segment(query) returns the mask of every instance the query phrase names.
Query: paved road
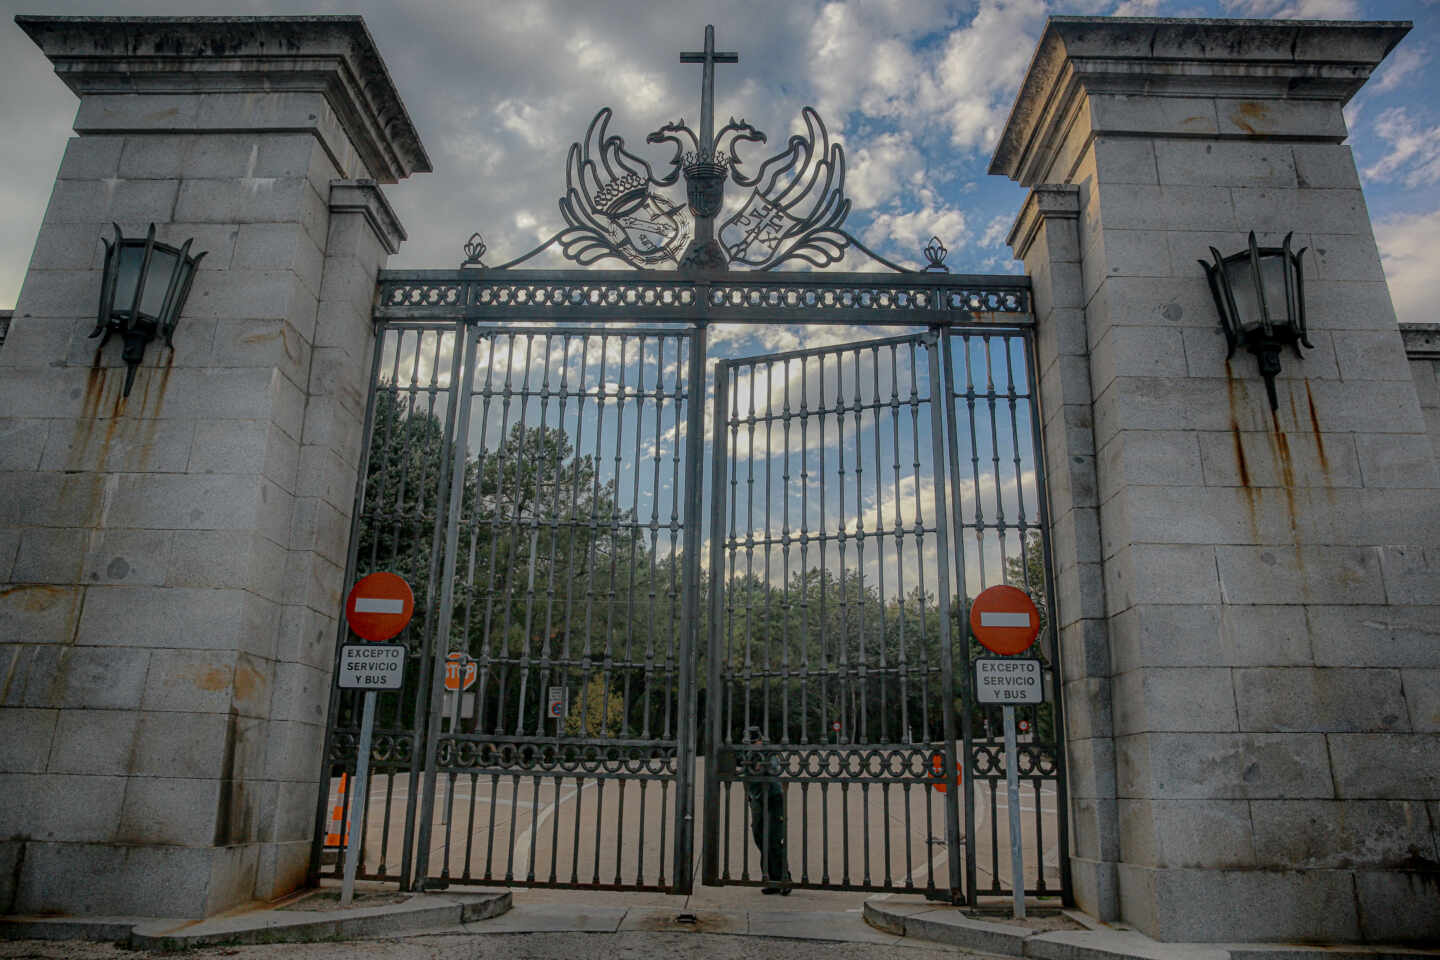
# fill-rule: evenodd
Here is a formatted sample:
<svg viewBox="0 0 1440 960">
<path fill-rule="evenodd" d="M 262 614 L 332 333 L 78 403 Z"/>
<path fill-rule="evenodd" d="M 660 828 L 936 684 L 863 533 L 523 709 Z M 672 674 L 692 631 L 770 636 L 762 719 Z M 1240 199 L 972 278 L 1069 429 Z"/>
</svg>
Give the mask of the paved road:
<svg viewBox="0 0 1440 960">
<path fill-rule="evenodd" d="M 765 937 L 623 931 L 614 933 L 458 934 L 361 941 L 204 948 L 185 953 L 190 960 L 348 960 L 358 957 L 379 960 L 642 960 L 755 960 L 779 956 L 787 960 L 885 960 L 892 957 L 907 960 L 965 960 L 979 955 L 931 944 L 880 945 L 864 943 L 811 942 Z M 134 960 L 136 953 L 107 944 L 34 941 L 0 941 L 0 958 L 32 960 Z"/>
</svg>

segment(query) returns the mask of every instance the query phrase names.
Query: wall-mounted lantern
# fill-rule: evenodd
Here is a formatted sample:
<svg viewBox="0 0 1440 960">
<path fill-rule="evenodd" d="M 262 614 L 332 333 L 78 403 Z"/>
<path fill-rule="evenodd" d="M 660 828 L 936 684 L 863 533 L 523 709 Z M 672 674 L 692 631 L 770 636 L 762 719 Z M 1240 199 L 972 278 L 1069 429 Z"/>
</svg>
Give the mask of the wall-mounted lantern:
<svg viewBox="0 0 1440 960">
<path fill-rule="evenodd" d="M 1306 327 L 1301 257 L 1307 248 L 1294 252 L 1289 248 L 1293 234 L 1287 234 L 1281 247 L 1260 247 L 1252 230 L 1247 250 L 1225 258 L 1212 246 L 1213 264 L 1199 261 L 1205 269 L 1228 345 L 1227 361 L 1240 345 L 1256 356 L 1260 373 L 1264 379 L 1272 411 L 1279 409 L 1274 380 L 1281 369 L 1279 354 L 1287 344 L 1301 358 L 1300 345 L 1313 349 Z"/>
<path fill-rule="evenodd" d="M 122 395 L 128 397 L 147 344 L 161 335 L 170 347 L 174 329 L 193 280 L 199 262 L 206 254 L 188 255 L 193 238 L 179 248 L 155 240 L 156 227 L 152 222 L 145 238 L 124 238 L 118 224 L 114 224 L 115 242 L 105 241 L 106 253 L 96 327 L 89 337 L 104 335 L 100 344 L 102 348 L 112 334 L 119 334 L 123 342 L 122 358 L 128 367 Z"/>
</svg>

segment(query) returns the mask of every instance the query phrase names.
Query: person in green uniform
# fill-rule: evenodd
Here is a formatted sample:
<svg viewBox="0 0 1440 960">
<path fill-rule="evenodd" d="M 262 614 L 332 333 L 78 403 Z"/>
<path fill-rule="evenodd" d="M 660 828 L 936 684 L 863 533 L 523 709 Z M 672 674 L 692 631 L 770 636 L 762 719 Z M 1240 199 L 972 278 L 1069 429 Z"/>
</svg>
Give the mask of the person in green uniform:
<svg viewBox="0 0 1440 960">
<path fill-rule="evenodd" d="M 761 893 L 789 895 L 792 886 L 786 852 L 786 823 L 784 789 L 777 779 L 746 781 L 746 794 L 749 805 L 752 835 L 759 852 L 764 883 Z M 776 759 L 765 760 L 761 754 L 752 754 L 750 774 L 755 777 L 766 776 L 779 778 L 780 772 Z M 761 745 L 766 741 L 759 727 L 751 726 L 746 731 L 742 741 L 748 745 Z"/>
</svg>

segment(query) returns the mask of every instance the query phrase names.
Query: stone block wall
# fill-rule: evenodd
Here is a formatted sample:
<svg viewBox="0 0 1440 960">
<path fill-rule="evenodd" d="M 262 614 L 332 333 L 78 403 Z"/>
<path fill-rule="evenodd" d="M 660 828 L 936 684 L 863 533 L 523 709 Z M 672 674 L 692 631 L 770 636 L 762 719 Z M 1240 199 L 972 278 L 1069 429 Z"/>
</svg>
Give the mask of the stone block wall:
<svg viewBox="0 0 1440 960">
<path fill-rule="evenodd" d="M 1108 621 L 1101 536 L 1096 456 L 1078 230 L 1079 189 L 1072 185 L 1043 185 L 1032 190 L 1009 237 L 1017 256 L 1025 261 L 1032 285 L 1037 332 L 1036 351 L 1051 526 L 1052 558 L 1064 694 L 1072 875 L 1077 901 L 1100 920 L 1119 919 L 1117 808 L 1112 684 L 1110 666 L 1111 625 Z"/>
<path fill-rule="evenodd" d="M 238 50 L 227 21 L 21 18 L 81 102 L 0 361 L 0 572 L 0 821 L 6 825 L 0 868 L 0 910 L 197 917 L 292 889 L 305 878 L 363 414 L 375 272 L 404 236 L 372 178 L 395 179 L 395 168 L 369 165 L 383 152 L 345 112 L 375 113 L 373 100 L 335 101 L 347 74 L 363 74 L 368 37 L 357 19 L 249 22 Z M 127 399 L 118 344 L 89 339 L 110 223 L 135 236 L 156 223 L 158 239 L 206 252 L 170 349 L 152 343 Z M 328 61 L 306 88 L 271 94 L 275 80 Z M 170 57 L 160 91 L 132 59 Z M 256 57 L 236 71 L 212 50 Z M 127 54 L 112 54 L 115 32 L 128 34 Z M 372 87 L 367 96 L 394 99 L 393 89 Z M 414 150 L 403 173 L 425 164 Z M 116 95 L 121 77 L 139 89 Z"/>
<path fill-rule="evenodd" d="M 1077 865 L 1080 903 L 1168 940 L 1401 940 L 1440 935 L 1440 737 L 1432 689 L 1440 671 L 1440 503 L 1435 458 L 1385 283 L 1340 109 L 1406 29 L 1405 25 L 1052 19 L 991 168 L 1035 188 L 1011 239 L 1052 306 L 1038 351 L 1055 506 L 1057 566 L 1099 569 L 1104 609 L 1088 632 L 1072 626 L 1087 611 L 1064 610 L 1067 683 Z M 1227 353 L 1200 259 L 1243 249 L 1249 231 L 1276 247 L 1288 232 L 1305 252 L 1305 289 L 1313 350 L 1282 357 L 1278 410 L 1272 412 L 1252 356 Z M 1059 528 L 1092 448 L 1098 529 L 1085 541 Z M 1073 197 L 1073 240 L 1049 200 Z M 1114 811 L 1109 813 L 1104 755 L 1113 747 Z"/>
<path fill-rule="evenodd" d="M 1401 331 L 1413 381 L 1436 459 L 1440 462 L 1440 324 L 1409 323 L 1401 325 Z"/>
</svg>

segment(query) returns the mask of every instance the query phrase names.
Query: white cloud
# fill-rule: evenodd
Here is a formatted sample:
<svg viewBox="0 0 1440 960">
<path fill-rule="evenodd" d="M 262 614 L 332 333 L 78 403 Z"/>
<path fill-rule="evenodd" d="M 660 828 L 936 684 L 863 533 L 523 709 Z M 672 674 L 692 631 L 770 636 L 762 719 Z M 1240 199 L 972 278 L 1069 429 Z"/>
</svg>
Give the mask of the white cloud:
<svg viewBox="0 0 1440 960">
<path fill-rule="evenodd" d="M 1115 16 L 1157 16 L 1161 0 L 1127 0 L 1118 5 L 1111 14 Z"/>
<path fill-rule="evenodd" d="M 950 34 L 941 60 L 936 66 L 939 94 L 946 105 L 944 112 L 954 146 L 987 149 L 997 140 L 1014 93 L 1028 65 L 1046 10 L 1041 0 L 982 0 L 971 25 Z"/>
<path fill-rule="evenodd" d="M 984 247 L 998 247 L 1004 243 L 1014 219 L 1011 215 L 1003 214 L 993 218 L 987 226 L 980 241 L 980 245 Z"/>
<path fill-rule="evenodd" d="M 1046 11 L 1042 0 L 982 0 L 971 23 L 946 31 L 954 14 L 922 16 L 908 4 L 865 5 L 854 1 L 829 3 L 819 13 L 811 30 L 809 46 L 813 83 L 818 92 L 821 112 L 840 117 L 857 110 L 868 116 L 899 119 L 917 129 L 939 123 L 955 147 L 986 150 L 995 140 L 1027 64 Z M 933 47 L 911 43 L 919 32 L 945 34 L 942 46 Z M 846 69 L 835 70 L 836 61 L 846 64 Z M 900 6 L 909 10 L 904 16 L 896 13 Z"/>
<path fill-rule="evenodd" d="M 1379 114 L 1374 121 L 1374 130 L 1377 136 L 1389 144 L 1390 153 L 1363 171 L 1368 179 L 1386 181 L 1399 178 L 1408 188 L 1440 182 L 1440 125 L 1423 128 L 1410 115 L 1406 107 L 1392 107 Z"/>
<path fill-rule="evenodd" d="M 860 210 L 878 208 L 897 200 L 903 192 L 907 192 L 923 183 L 926 169 L 926 160 L 908 133 L 897 132 L 880 134 L 862 141 L 864 145 L 852 151 L 849 158 L 846 182 L 847 192 Z"/>
<path fill-rule="evenodd" d="M 897 251 L 899 256 L 914 263 L 922 262 L 922 251 L 932 235 L 938 236 L 950 250 L 957 250 L 966 244 L 968 237 L 965 214 L 961 211 L 947 206 L 930 190 L 920 190 L 920 207 L 877 214 L 863 233 L 862 242 L 873 249 Z"/>
<path fill-rule="evenodd" d="M 1440 299 L 1440 280 L 1434 269 L 1435 250 L 1440 250 L 1440 208 L 1429 213 L 1405 214 L 1375 221 L 1375 233 L 1396 314 L 1400 322 L 1434 322 L 1434 304 Z"/>
<path fill-rule="evenodd" d="M 1360 5 L 1356 0 L 1221 0 L 1222 9 L 1229 15 L 1259 18 L 1320 19 L 1357 19 L 1363 14 Z"/>
<path fill-rule="evenodd" d="M 1387 58 L 1383 67 L 1367 86 L 1367 91 L 1374 93 L 1386 92 L 1397 87 L 1405 80 L 1424 68 L 1429 59 L 1426 46 L 1408 46 L 1395 52 Z"/>
</svg>

